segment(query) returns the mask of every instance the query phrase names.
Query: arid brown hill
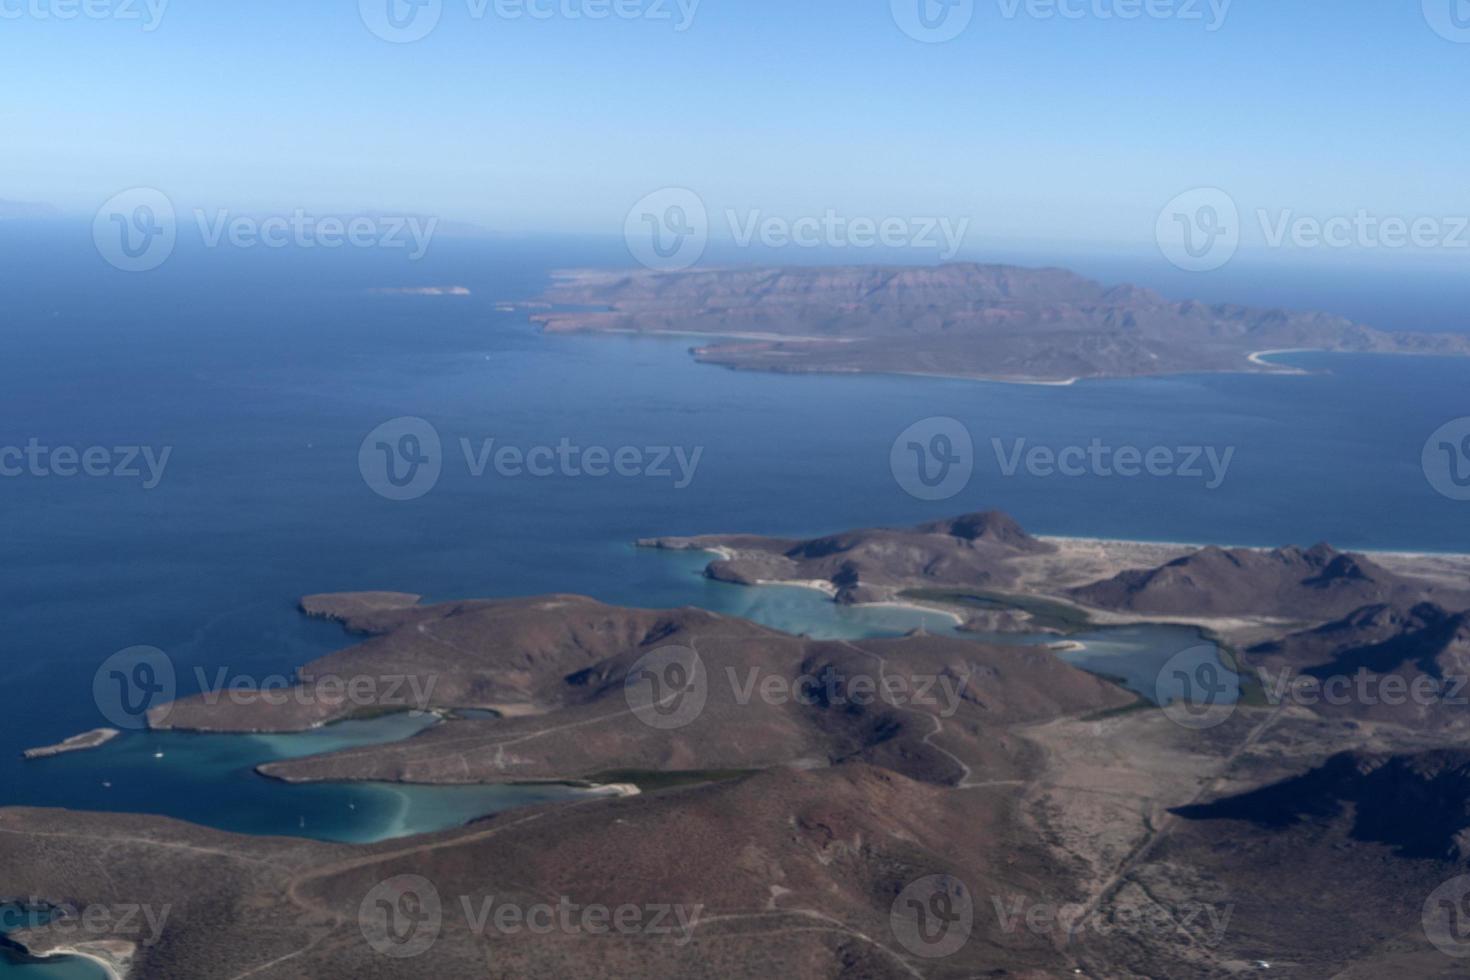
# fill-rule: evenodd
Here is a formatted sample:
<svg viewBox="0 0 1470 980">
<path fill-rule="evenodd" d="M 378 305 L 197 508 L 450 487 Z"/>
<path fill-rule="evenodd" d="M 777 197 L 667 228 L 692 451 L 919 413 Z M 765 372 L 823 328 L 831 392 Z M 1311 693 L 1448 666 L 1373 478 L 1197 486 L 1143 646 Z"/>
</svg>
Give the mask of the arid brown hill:
<svg viewBox="0 0 1470 980">
<path fill-rule="evenodd" d="M 1107 965 L 1126 960 L 1137 977 L 1277 976 L 1371 980 L 1382 977 L 1437 978 L 1464 977 L 1464 961 L 1433 947 L 1426 933 L 1426 908 L 1434 909 L 1433 895 L 1466 872 L 1467 829 L 1470 825 L 1470 754 L 1454 750 L 1399 754 L 1350 752 L 1333 756 L 1308 771 L 1261 787 L 1173 810 L 1181 817 L 1152 852 L 1125 872 L 1119 892 L 1135 901 L 1158 902 L 1193 913 L 1200 946 L 1228 969 L 1203 969 L 1178 956 L 1188 948 L 1158 941 L 1183 924 L 1183 918 L 1158 921 L 1148 929 L 1091 929 L 1080 937 L 1077 953 L 1099 976 L 1111 975 Z"/>
<path fill-rule="evenodd" d="M 1007 563 L 1018 557 L 1053 553 L 1055 547 L 1029 535 L 1008 515 L 993 510 L 901 529 L 864 529 L 806 540 L 776 539 L 742 535 L 647 539 L 640 545 L 680 550 L 723 549 L 734 551 L 734 557 L 712 562 L 707 573 L 718 580 L 747 584 L 759 582 L 801 580 L 830 582 L 840 602 L 862 602 L 885 598 L 895 589 L 928 585 L 971 588 L 1002 587 L 1013 584 L 1017 574 Z"/>
<path fill-rule="evenodd" d="M 757 769 L 780 765 L 814 767 L 860 758 L 918 780 L 957 785 L 982 768 L 994 778 L 1015 778 L 1006 739 L 998 734 L 1006 726 L 1124 706 L 1133 698 L 1104 680 L 1067 665 L 1043 648 L 995 648 L 952 637 L 918 636 L 900 640 L 820 641 L 783 634 L 742 620 L 693 609 L 657 611 L 623 609 L 572 596 L 420 606 L 398 600 L 350 596 L 309 598 L 305 606 L 380 635 L 302 669 L 303 677 L 335 676 L 365 692 L 431 692 L 424 707 L 492 709 L 503 716 L 449 721 L 407 741 L 270 765 L 263 771 L 290 780 L 368 779 L 436 783 L 587 779 L 615 771 L 666 772 Z M 326 704 L 308 685 L 270 703 L 264 698 L 189 698 L 158 714 L 171 727 L 225 731 L 294 730 L 364 710 L 392 710 L 392 702 Z"/>
<path fill-rule="evenodd" d="M 1246 650 L 1246 663 L 1258 673 L 1263 687 L 1271 699 L 1306 706 L 1326 715 L 1395 723 L 1416 727 L 1470 728 L 1470 613 L 1453 613 L 1435 603 L 1423 602 L 1407 607 L 1385 603 L 1363 607 L 1340 619 Z"/>
<path fill-rule="evenodd" d="M 1039 649 L 1001 650 L 962 640 L 929 636 L 847 643 L 810 641 L 697 610 L 623 610 L 573 596 L 419 607 L 412 596 L 381 593 L 310 597 L 302 606 L 373 637 L 302 672 L 383 682 L 399 671 L 438 677 L 436 705 L 495 707 L 506 717 L 452 721 L 406 742 L 299 761 L 269 770 L 284 779 L 397 778 L 437 782 L 592 775 L 609 769 L 678 772 L 693 782 L 622 799 L 599 799 L 505 813 L 456 831 L 357 848 L 232 836 L 156 818 L 0 810 L 0 893 L 102 905 L 140 904 L 171 910 L 161 943 L 131 948 L 132 978 L 206 980 L 251 975 L 326 978 L 472 977 L 827 978 L 965 977 L 996 968 L 1040 976 L 1066 969 L 1071 961 L 1046 932 L 1007 929 L 985 902 L 993 894 L 1072 895 L 1071 872 L 1017 822 L 1016 798 L 1046 760 L 1020 733 L 1024 726 L 1128 705 L 1131 696 Z M 682 909 L 693 913 L 683 934 L 501 931 L 477 917 L 488 905 Z M 379 907 L 378 886 L 402 875 L 429 882 L 443 909 L 436 943 L 419 958 L 398 959 L 373 948 L 361 930 L 362 909 Z M 697 652 L 706 672 L 703 708 L 674 727 L 630 704 L 626 687 L 650 654 L 672 649 Z M 899 901 L 910 883 L 936 875 L 954 883 L 974 909 L 965 942 L 944 959 L 930 962 L 902 938 L 920 927 L 893 923 L 926 914 L 929 905 Z M 317 719 L 320 713 L 226 700 L 181 702 L 175 721 L 251 729 Z M 76 933 L 48 927 L 15 937 L 37 952 L 77 943 Z M 890 696 L 858 695 L 862 677 Z M 126 943 L 137 937 L 104 933 L 99 940 Z"/>
<path fill-rule="evenodd" d="M 1211 803 L 1181 808 L 1176 812 L 1190 820 L 1233 820 L 1275 829 L 1305 825 L 1328 827 L 1339 823 L 1351 840 L 1386 845 L 1404 857 L 1460 862 L 1470 858 L 1470 754 L 1462 750 L 1442 750 L 1417 755 L 1339 754 L 1302 776 Z"/>
<path fill-rule="evenodd" d="M 989 904 L 990 895 L 1066 894 L 1068 872 L 1017 830 L 1012 788 L 959 792 L 907 780 L 891 771 L 856 764 L 809 772 L 783 770 L 636 797 L 517 811 L 453 832 L 359 848 L 233 836 L 156 818 L 25 810 L 0 811 L 0 858 L 7 894 L 49 896 L 102 907 L 146 906 L 170 911 L 159 943 L 134 949 L 131 980 L 225 980 L 247 976 L 353 980 L 561 977 L 565 980 L 623 977 L 675 980 L 737 980 L 766 977 L 960 978 L 1002 969 L 1012 976 L 1058 976 L 1070 962 L 1046 934 L 1004 929 Z M 944 959 L 926 959 L 903 944 L 893 913 L 914 920 L 916 910 L 899 900 L 908 885 L 933 874 L 960 883 L 974 912 L 966 943 Z M 432 943 L 416 956 L 397 958 L 373 948 L 362 928 L 362 914 L 386 899 L 380 886 L 403 875 L 413 888 L 412 916 L 426 911 L 423 899 L 432 894 L 440 908 Z M 505 928 L 486 909 L 573 908 L 572 928 Z M 15 937 L 38 952 L 77 943 L 76 929 L 41 929 Z M 581 909 L 632 909 L 625 930 L 583 928 Z M 136 933 L 106 938 L 137 943 Z"/>
<path fill-rule="evenodd" d="M 1362 555 L 1338 552 L 1326 543 L 1307 549 L 1289 547 L 1268 551 L 1208 547 L 1154 569 L 1126 571 L 1105 581 L 1075 589 L 1072 593 L 1077 600 L 1098 608 L 1176 616 L 1199 615 L 1254 615 L 1320 623 L 1369 604 L 1422 598 L 1435 592 L 1422 582 L 1408 580 L 1386 570 Z"/>
</svg>

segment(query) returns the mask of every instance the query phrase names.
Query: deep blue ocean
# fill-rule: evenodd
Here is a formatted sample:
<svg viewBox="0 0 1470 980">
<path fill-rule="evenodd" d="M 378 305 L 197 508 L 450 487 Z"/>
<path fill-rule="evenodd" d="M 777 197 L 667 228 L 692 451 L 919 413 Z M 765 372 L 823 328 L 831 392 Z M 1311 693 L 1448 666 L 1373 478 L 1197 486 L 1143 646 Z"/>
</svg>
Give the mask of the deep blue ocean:
<svg viewBox="0 0 1470 980">
<path fill-rule="evenodd" d="M 372 252 L 181 250 L 161 270 L 133 276 L 102 264 L 83 226 L 0 224 L 1 446 L 172 447 L 158 487 L 125 477 L 0 476 L 0 655 L 9 709 L 0 732 L 0 803 L 179 812 L 165 781 L 121 778 L 102 788 L 94 761 L 22 762 L 20 752 L 106 723 L 92 697 L 93 672 L 114 651 L 145 644 L 168 651 L 187 681 L 196 666 L 256 677 L 286 671 L 351 641 L 337 627 L 299 616 L 298 597 L 324 591 L 392 588 L 436 599 L 569 592 L 646 607 L 698 602 L 734 611 L 749 600 L 697 577 L 698 562 L 634 550 L 638 536 L 732 531 L 803 535 L 867 525 L 911 523 L 977 509 L 1004 508 L 1035 533 L 1267 545 L 1329 541 L 1342 548 L 1470 551 L 1470 505 L 1437 494 L 1420 467 L 1424 442 L 1443 422 L 1470 414 L 1470 360 L 1296 354 L 1282 359 L 1314 373 L 1296 377 L 1220 375 L 1038 387 L 893 377 L 791 376 L 738 373 L 693 363 L 686 340 L 544 336 L 504 302 L 533 298 L 555 267 L 628 264 L 627 255 L 608 243 L 550 239 L 438 239 L 423 262 Z M 1384 275 L 1376 285 L 1297 284 L 1285 273 L 1238 280 L 1233 298 L 1246 302 L 1295 301 L 1395 327 L 1468 328 L 1463 277 L 1445 285 Z M 1005 476 L 990 441 L 1059 447 L 1074 444 L 1234 448 L 1221 486 L 1181 477 Z M 472 475 L 459 444 L 681 448 L 701 454 L 689 486 L 659 477 Z M 974 434 L 978 461 L 969 487 L 951 499 L 927 503 L 903 492 L 890 471 L 890 448 L 902 429 L 933 415 L 957 418 Z M 418 500 L 390 501 L 369 488 L 358 465 L 363 438 L 383 422 L 408 415 L 429 421 L 444 441 L 443 475 Z M 464 285 L 469 297 L 388 295 L 373 289 Z M 244 808 L 221 825 L 251 829 L 251 793 L 212 804 Z M 113 749 L 120 773 L 137 763 L 141 739 Z M 1140 271 L 1140 281 L 1185 295 L 1189 284 Z M 1079 270 L 1122 281 L 1127 269 L 1082 263 Z M 1416 312 L 1385 324 L 1388 309 Z"/>
</svg>

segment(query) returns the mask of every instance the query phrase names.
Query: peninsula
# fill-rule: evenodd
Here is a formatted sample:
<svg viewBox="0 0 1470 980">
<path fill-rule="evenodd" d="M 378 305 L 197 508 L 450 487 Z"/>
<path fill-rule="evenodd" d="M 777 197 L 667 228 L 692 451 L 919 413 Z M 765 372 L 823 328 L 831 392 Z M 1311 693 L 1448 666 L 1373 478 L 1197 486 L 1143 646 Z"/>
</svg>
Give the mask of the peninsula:
<svg viewBox="0 0 1470 980">
<path fill-rule="evenodd" d="M 298 731 L 352 716 L 352 709 L 393 710 L 392 690 L 421 691 L 440 723 L 406 740 L 269 764 L 264 774 L 300 784 L 361 780 L 438 784 L 552 780 L 636 783 L 645 791 L 528 807 L 445 832 L 360 846 L 232 835 L 152 816 L 0 809 L 0 860 L 8 893 L 100 907 L 170 909 L 167 929 L 145 942 L 119 928 L 98 931 L 86 949 L 111 949 L 119 976 L 142 978 L 521 976 L 673 978 L 1071 976 L 1253 977 L 1272 964 L 1306 964 L 1294 977 L 1452 976 L 1457 965 L 1430 944 L 1420 910 L 1470 859 L 1470 763 L 1462 708 L 1329 703 L 1258 691 L 1208 728 L 1194 728 L 1110 681 L 1065 662 L 1052 648 L 920 632 L 891 639 L 815 640 L 699 609 L 629 610 L 570 594 L 425 604 L 414 594 L 382 592 L 307 596 L 302 612 L 337 621 L 360 641 L 303 669 L 384 698 L 350 708 L 306 696 L 272 700 L 184 698 L 157 720 L 172 727 L 223 732 Z M 1214 624 L 1241 670 L 1290 670 L 1313 681 L 1338 673 L 1417 690 L 1463 675 L 1470 603 L 1462 567 L 1446 559 L 1353 555 L 1324 546 L 1264 550 L 1038 539 L 1004 514 L 989 511 L 907 528 L 859 530 L 803 540 L 740 535 L 646 541 L 647 546 L 711 550 L 711 575 L 735 583 L 824 582 L 839 602 L 915 599 L 965 611 L 1010 612 L 1024 630 L 1157 620 Z M 12 932 L 7 939 L 39 955 L 79 948 L 65 922 Z M 960 913 L 960 941 L 933 956 L 927 912 Z M 545 907 L 571 924 L 536 932 L 515 916 Z M 950 899 L 940 906 L 912 900 L 915 884 L 940 882 Z M 585 910 L 626 913 L 630 928 L 610 932 Z M 400 913 L 387 940 L 372 928 L 384 905 Z"/>
</svg>

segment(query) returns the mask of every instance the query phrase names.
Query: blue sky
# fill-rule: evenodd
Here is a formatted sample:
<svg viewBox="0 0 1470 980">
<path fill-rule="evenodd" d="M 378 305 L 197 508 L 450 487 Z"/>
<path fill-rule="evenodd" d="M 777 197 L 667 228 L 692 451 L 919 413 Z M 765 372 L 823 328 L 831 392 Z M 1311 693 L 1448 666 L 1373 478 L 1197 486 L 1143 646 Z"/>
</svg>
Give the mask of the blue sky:
<svg viewBox="0 0 1470 980">
<path fill-rule="evenodd" d="M 701 0 L 685 32 L 670 20 L 471 17 L 471 0 L 445 0 L 438 28 L 417 43 L 389 44 L 367 30 L 356 0 L 172 0 L 152 32 L 136 20 L 35 17 L 62 0 L 0 0 L 0 124 L 6 136 L 0 198 L 47 201 L 83 214 L 123 187 L 156 186 L 184 206 L 265 210 L 402 210 L 476 222 L 497 229 L 619 233 L 632 202 L 664 185 L 694 188 L 716 212 L 731 209 L 777 214 L 966 215 L 980 240 L 1134 245 L 1151 237 L 1160 208 L 1177 193 L 1199 186 L 1225 187 L 1244 209 L 1287 208 L 1302 214 L 1470 215 L 1470 127 L 1464 122 L 1470 43 L 1453 43 L 1432 30 L 1419 2 L 1235 0 L 1216 31 L 1208 0 L 1198 0 L 1201 18 L 1100 19 L 1123 0 L 1069 0 L 1081 18 L 1006 16 L 1010 0 L 977 0 L 971 25 L 953 41 L 923 44 L 899 30 L 888 0 Z"/>
</svg>

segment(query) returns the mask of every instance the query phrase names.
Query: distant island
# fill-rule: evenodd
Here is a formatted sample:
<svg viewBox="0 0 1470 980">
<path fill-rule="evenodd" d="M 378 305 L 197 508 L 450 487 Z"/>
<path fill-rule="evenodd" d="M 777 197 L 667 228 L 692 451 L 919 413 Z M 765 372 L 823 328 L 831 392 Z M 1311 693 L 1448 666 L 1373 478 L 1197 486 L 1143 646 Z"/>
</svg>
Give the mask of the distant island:
<svg viewBox="0 0 1470 980">
<path fill-rule="evenodd" d="M 1260 357 L 1271 352 L 1304 351 L 1470 355 L 1470 337 L 1449 333 L 1383 332 L 1336 315 L 1167 299 L 1152 290 L 1130 285 L 1106 286 L 1063 269 L 951 263 L 937 267 L 816 267 L 720 269 L 679 272 L 575 270 L 560 272 L 538 302 L 559 307 L 531 316 L 548 332 L 591 332 L 701 336 L 715 341 L 692 350 L 698 361 L 740 369 L 788 372 L 892 373 L 1054 384 L 1089 378 L 1128 377 L 1198 372 L 1292 372 Z"/>
</svg>

